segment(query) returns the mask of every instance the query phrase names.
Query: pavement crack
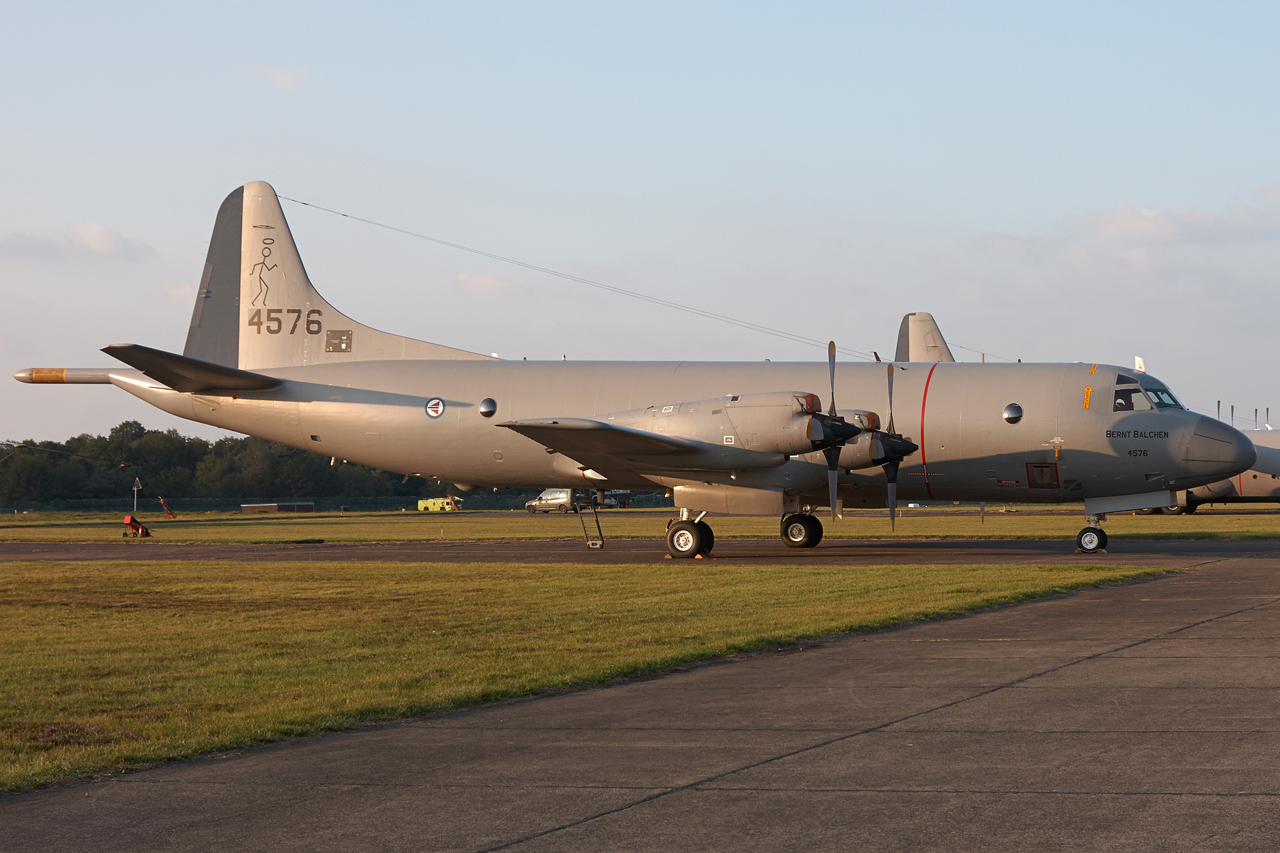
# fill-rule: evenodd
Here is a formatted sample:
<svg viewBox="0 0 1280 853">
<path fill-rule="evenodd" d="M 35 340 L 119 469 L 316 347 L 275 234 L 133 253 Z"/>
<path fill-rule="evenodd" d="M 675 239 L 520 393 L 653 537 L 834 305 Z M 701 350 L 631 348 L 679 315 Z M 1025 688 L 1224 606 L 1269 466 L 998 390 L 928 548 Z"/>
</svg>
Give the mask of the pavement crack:
<svg viewBox="0 0 1280 853">
<path fill-rule="evenodd" d="M 1010 797 L 1019 796 L 1071 796 L 1086 797 L 1107 796 L 1130 797 L 1217 798 L 1229 799 L 1248 798 L 1280 799 L 1280 792 L 1270 791 L 1173 791 L 1151 790 L 1088 790 L 1066 789 L 1022 789 L 1018 790 L 933 787 L 901 788 L 844 787 L 840 786 L 804 787 L 706 786 L 706 790 L 764 793 L 840 793 L 897 795 L 904 794 L 936 794 Z"/>
<path fill-rule="evenodd" d="M 960 706 L 1071 667 L 1141 646 L 1201 626 L 1270 606 L 1280 601 L 1280 596 L 1273 596 L 1263 601 L 1167 630 L 1155 635 L 1081 657 L 1071 661 L 1028 674 L 956 699 L 898 717 L 888 721 L 790 750 L 681 785 L 664 788 L 646 796 L 527 835 L 476 849 L 477 853 L 508 849 L 642 806 L 674 794 L 706 788 L 729 777 L 871 734 L 882 732 L 896 725 Z M 1230 561 L 1280 554 L 1280 550 L 1272 549 L 1206 561 L 1182 567 L 1179 572 Z M 1276 797 L 1280 795 L 1260 793 L 1248 796 Z M 1246 795 L 1216 794 L 1215 796 L 1242 796 Z"/>
</svg>

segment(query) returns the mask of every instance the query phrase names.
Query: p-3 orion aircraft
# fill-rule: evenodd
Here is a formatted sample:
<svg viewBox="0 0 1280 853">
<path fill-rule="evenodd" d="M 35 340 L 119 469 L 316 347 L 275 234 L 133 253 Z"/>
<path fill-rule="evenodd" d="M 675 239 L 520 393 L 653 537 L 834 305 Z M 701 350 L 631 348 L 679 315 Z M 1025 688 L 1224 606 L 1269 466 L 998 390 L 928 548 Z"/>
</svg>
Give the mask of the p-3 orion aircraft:
<svg viewBox="0 0 1280 853">
<path fill-rule="evenodd" d="M 834 343 L 825 363 L 630 362 L 508 361 L 382 332 L 354 322 L 328 304 L 310 283 L 274 190 L 260 181 L 233 190 L 218 212 L 182 356 L 135 344 L 110 345 L 102 350 L 130 368 L 27 369 L 14 377 L 25 383 L 110 383 L 173 415 L 392 471 L 474 487 L 668 488 L 680 515 L 667 528 L 667 549 L 676 557 L 704 556 L 715 544 L 708 513 L 779 516 L 782 541 L 793 547 L 817 546 L 824 528 L 807 507 L 889 506 L 891 523 L 898 498 L 935 501 L 1084 502 L 1087 521 L 1076 542 L 1085 553 L 1103 549 L 1105 513 L 1171 504 L 1172 492 L 1218 481 L 1253 467 L 1255 448 L 1243 434 L 1213 419 L 1191 413 L 1154 377 L 1106 364 L 964 364 L 944 361 L 836 364 Z"/>
</svg>

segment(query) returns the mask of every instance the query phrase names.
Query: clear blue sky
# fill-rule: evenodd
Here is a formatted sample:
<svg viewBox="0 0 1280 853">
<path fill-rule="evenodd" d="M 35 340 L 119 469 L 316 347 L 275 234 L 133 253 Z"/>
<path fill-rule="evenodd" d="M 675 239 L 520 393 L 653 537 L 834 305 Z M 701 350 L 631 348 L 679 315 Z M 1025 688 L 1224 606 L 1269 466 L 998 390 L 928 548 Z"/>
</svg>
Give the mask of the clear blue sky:
<svg viewBox="0 0 1280 853">
<path fill-rule="evenodd" d="M 891 352 L 902 313 L 932 311 L 951 343 L 1025 361 L 1131 361 L 1136 354 L 1192 406 L 1280 410 L 1280 389 L 1271 374 L 1280 254 L 1279 8 L 1271 4 L 734 4 L 442 3 L 353 7 L 349 4 L 10 4 L 0 40 L 0 296 L 4 374 L 31 366 L 108 366 L 99 346 L 127 341 L 181 351 L 214 214 L 224 195 L 247 180 L 266 180 L 291 197 L 859 350 Z M 338 308 L 377 328 L 507 357 L 594 359 L 823 359 L 823 351 L 704 321 L 285 203 L 312 281 Z M 54 438 L 104 430 L 126 418 L 209 436 L 218 432 L 166 416 L 113 388 L 26 387 L 0 376 L 0 438 Z"/>
</svg>

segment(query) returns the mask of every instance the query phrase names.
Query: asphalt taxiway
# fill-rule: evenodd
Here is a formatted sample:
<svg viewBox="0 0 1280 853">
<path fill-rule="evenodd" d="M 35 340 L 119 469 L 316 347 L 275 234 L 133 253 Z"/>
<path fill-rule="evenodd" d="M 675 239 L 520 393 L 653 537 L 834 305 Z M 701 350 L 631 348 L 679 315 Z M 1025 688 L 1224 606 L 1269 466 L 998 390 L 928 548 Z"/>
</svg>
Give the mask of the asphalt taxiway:
<svg viewBox="0 0 1280 853">
<path fill-rule="evenodd" d="M 1132 564 L 1146 558 L 1183 571 L 1156 579 L 702 666 L 640 681 L 238 752 L 0 799 L 0 835 L 7 850 L 601 850 L 1276 850 L 1280 844 L 1280 550 L 1275 543 L 1114 543 L 1113 554 L 1088 557 Z M 941 543 L 971 563 L 1066 546 L 1062 543 Z M 791 558 L 798 554 L 762 541 L 741 546 Z"/>
<path fill-rule="evenodd" d="M 579 540 L 525 540 L 252 544 L 244 543 L 184 544 L 137 540 L 74 543 L 0 542 L 0 561 L 54 560 L 67 561 L 144 560 L 178 561 L 188 560 L 349 562 L 358 560 L 412 562 L 640 563 L 669 559 L 664 542 L 656 539 L 609 539 L 602 550 L 589 549 Z M 1113 537 L 1107 552 L 1085 555 L 1076 552 L 1073 540 L 923 540 L 901 539 L 853 540 L 828 539 L 813 549 L 791 549 L 776 539 L 718 539 L 710 559 L 750 564 L 923 564 L 1010 563 L 1065 564 L 1086 561 L 1181 568 L 1232 555 L 1247 555 L 1266 547 L 1255 541 L 1170 540 L 1125 540 Z"/>
</svg>

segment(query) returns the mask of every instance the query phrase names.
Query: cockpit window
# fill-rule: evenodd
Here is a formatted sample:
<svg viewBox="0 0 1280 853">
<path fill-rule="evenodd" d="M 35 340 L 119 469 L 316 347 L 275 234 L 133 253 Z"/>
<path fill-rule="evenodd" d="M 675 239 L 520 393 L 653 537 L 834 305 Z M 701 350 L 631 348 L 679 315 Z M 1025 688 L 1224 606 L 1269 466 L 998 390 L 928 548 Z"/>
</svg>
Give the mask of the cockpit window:
<svg viewBox="0 0 1280 853">
<path fill-rule="evenodd" d="M 1150 411 L 1153 407 L 1144 394 L 1138 379 L 1124 374 L 1118 374 L 1116 380 L 1116 387 L 1113 406 L 1113 412 Z"/>
<path fill-rule="evenodd" d="M 1152 405 L 1159 409 L 1169 408 L 1174 409 L 1181 409 L 1185 408 L 1175 396 L 1159 381 L 1144 375 L 1141 380 L 1141 384 L 1146 396 L 1150 401 Z"/>
<path fill-rule="evenodd" d="M 1117 412 L 1140 411 L 1149 411 L 1154 407 L 1140 387 L 1117 387 L 1115 391 L 1113 411 Z"/>
<path fill-rule="evenodd" d="M 1167 389 L 1161 388 L 1150 388 L 1145 390 L 1146 395 L 1157 408 L 1174 408 L 1181 409 L 1184 407 L 1180 403 Z"/>
</svg>

